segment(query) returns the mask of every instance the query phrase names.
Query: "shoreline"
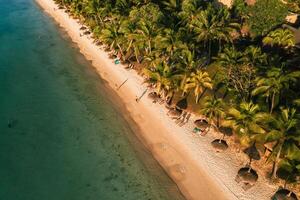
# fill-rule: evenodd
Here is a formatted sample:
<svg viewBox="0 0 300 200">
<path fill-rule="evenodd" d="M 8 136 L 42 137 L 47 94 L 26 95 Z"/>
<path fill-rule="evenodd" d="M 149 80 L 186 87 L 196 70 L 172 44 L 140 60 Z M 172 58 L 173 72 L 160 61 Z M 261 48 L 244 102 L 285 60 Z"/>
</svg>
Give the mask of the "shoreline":
<svg viewBox="0 0 300 200">
<path fill-rule="evenodd" d="M 108 85 L 116 92 L 123 102 L 127 111 L 124 118 L 130 117 L 138 126 L 140 130 L 136 135 L 145 145 L 166 172 L 177 185 L 180 190 L 187 199 L 223 200 L 248 199 L 253 199 L 267 200 L 277 188 L 267 183 L 265 179 L 261 177 L 254 187 L 245 192 L 234 180 L 235 176 L 239 168 L 245 165 L 245 159 L 242 155 L 231 150 L 221 153 L 216 153 L 209 144 L 214 134 L 209 134 L 204 137 L 197 137 L 191 133 L 192 125 L 188 124 L 183 127 L 177 126 L 166 114 L 166 110 L 163 105 L 154 104 L 145 96 L 137 103 L 134 98 L 141 95 L 147 87 L 142 85 L 143 79 L 134 71 L 129 71 L 125 70 L 123 64 L 115 65 L 106 52 L 94 44 L 92 39 L 85 35 L 81 36 L 79 30 L 81 26 L 76 20 L 71 18 L 63 10 L 59 10 L 57 5 L 51 0 L 35 0 L 68 34 L 74 43 L 78 45 L 81 53 L 85 56 L 87 60 L 91 60 L 94 67 L 102 79 L 106 80 Z M 118 90 L 116 88 L 128 78 L 128 81 Z M 196 117 L 192 116 L 190 121 L 192 122 Z"/>
</svg>

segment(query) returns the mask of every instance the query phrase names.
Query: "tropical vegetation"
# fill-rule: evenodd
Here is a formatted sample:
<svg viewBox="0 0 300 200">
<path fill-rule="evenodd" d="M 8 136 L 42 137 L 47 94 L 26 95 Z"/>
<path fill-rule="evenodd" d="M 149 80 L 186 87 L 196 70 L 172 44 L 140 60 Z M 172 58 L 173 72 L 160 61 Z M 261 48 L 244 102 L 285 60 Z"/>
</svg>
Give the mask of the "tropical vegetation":
<svg viewBox="0 0 300 200">
<path fill-rule="evenodd" d="M 284 179 L 289 183 L 297 181 L 300 174 L 300 97 L 300 73 L 299 66 L 300 60 L 299 51 L 296 47 L 293 33 L 283 25 L 288 11 L 292 8 L 299 12 L 299 0 L 288 0 L 286 4 L 279 0 L 257 0 L 254 5 L 248 5 L 244 0 L 235 0 L 231 9 L 213 0 L 60 0 L 55 0 L 60 6 L 87 25 L 93 34 L 95 41 L 106 46 L 107 50 L 120 57 L 121 62 L 131 65 L 146 78 L 146 82 L 155 87 L 159 95 L 163 98 L 169 98 L 175 95 L 192 99 L 197 108 L 194 112 L 199 112 L 208 117 L 208 122 L 218 128 L 222 126 L 232 128 L 242 148 L 246 148 L 262 145 L 271 146 L 271 153 L 265 158 L 266 163 L 273 166 L 269 174 L 274 180 L 278 177 Z"/>
</svg>

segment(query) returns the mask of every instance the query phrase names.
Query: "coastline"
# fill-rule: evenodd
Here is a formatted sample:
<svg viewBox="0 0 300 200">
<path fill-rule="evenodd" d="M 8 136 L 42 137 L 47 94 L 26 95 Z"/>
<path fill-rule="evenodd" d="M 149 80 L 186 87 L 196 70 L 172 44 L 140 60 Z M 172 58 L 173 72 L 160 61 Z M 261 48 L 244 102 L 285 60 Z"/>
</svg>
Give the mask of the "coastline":
<svg viewBox="0 0 300 200">
<path fill-rule="evenodd" d="M 248 199 L 270 199 L 271 194 L 276 188 L 268 184 L 264 178 L 260 178 L 258 183 L 252 188 L 245 192 L 234 180 L 237 170 L 245 164 L 245 160 L 242 155 L 229 150 L 225 153 L 216 153 L 210 146 L 210 141 L 213 136 L 197 137 L 191 133 L 192 128 L 190 123 L 183 127 L 178 127 L 172 120 L 167 117 L 165 108 L 161 105 L 153 104 L 151 100 L 146 97 L 142 98 L 138 104 L 135 100 L 136 96 L 140 96 L 147 87 L 142 85 L 144 79 L 132 71 L 126 71 L 122 65 L 115 65 L 105 52 L 93 43 L 93 41 L 86 36 L 80 36 L 79 28 L 82 26 L 76 20 L 71 18 L 63 10 L 59 10 L 56 4 L 51 0 L 36 0 L 37 3 L 64 28 L 74 43 L 78 45 L 81 52 L 89 60 L 91 60 L 93 65 L 102 78 L 108 82 L 109 86 L 115 90 L 122 100 L 129 116 L 138 125 L 140 130 L 137 135 L 151 152 L 156 159 L 178 186 L 180 190 L 187 199 L 223 200 Z M 124 86 L 117 91 L 117 87 L 128 78 L 128 80 Z M 189 121 L 193 121 L 194 117 Z"/>
</svg>

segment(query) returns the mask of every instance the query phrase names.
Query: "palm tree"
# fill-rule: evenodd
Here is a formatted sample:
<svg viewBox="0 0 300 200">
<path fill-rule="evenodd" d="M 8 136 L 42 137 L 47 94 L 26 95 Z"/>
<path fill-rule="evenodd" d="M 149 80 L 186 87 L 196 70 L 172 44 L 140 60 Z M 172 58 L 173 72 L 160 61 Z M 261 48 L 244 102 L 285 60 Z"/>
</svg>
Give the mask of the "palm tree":
<svg viewBox="0 0 300 200">
<path fill-rule="evenodd" d="M 195 37 L 196 41 L 200 42 L 204 42 L 205 45 L 208 49 L 208 57 L 210 61 L 211 55 L 212 41 L 219 41 L 219 49 L 222 41 L 228 42 L 232 42 L 232 38 L 231 33 L 238 28 L 240 24 L 231 22 L 230 14 L 228 10 L 224 8 L 216 9 L 209 5 L 207 9 L 198 13 L 195 17 L 189 24 L 189 26 L 194 32 L 196 36 Z"/>
<path fill-rule="evenodd" d="M 223 123 L 224 127 L 230 127 L 237 133 L 240 138 L 240 141 L 243 146 L 249 146 L 250 143 L 254 141 L 254 142 L 259 138 L 255 137 L 260 134 L 264 134 L 265 132 L 263 123 L 264 116 L 265 118 L 265 113 L 261 112 L 260 109 L 259 105 L 255 104 L 251 102 L 243 102 L 237 107 L 239 108 L 231 108 L 226 112 L 226 116 L 227 116 Z"/>
<path fill-rule="evenodd" d="M 256 88 L 252 91 L 252 95 L 255 96 L 260 94 L 264 97 L 265 97 L 267 102 L 269 102 L 270 108 L 270 113 L 272 113 L 275 106 L 275 103 L 276 99 L 281 99 L 280 95 L 283 89 L 288 89 L 291 82 L 297 82 L 297 78 L 299 78 L 300 76 L 300 72 L 297 71 L 293 72 L 285 73 L 282 68 L 278 68 L 272 67 L 267 73 L 265 78 L 264 76 L 256 78 Z"/>
<path fill-rule="evenodd" d="M 161 34 L 157 35 L 157 36 L 154 41 L 155 45 L 155 48 L 160 49 L 171 57 L 173 56 L 175 51 L 178 49 L 184 48 L 184 45 L 181 40 L 178 39 L 178 35 L 177 32 L 172 29 L 164 29 Z"/>
<path fill-rule="evenodd" d="M 201 109 L 200 112 L 201 113 L 206 116 L 209 120 L 210 124 L 212 124 L 212 120 L 216 120 L 216 125 L 219 129 L 221 117 L 222 118 L 224 116 L 225 112 L 224 113 L 223 99 L 214 97 L 206 97 L 205 99 L 204 106 L 205 107 Z"/>
<path fill-rule="evenodd" d="M 121 35 L 120 31 L 119 33 L 120 24 L 116 22 L 114 22 L 112 23 L 107 24 L 106 28 L 105 28 L 101 31 L 100 40 L 109 45 L 109 49 L 112 50 L 116 50 L 118 49 L 124 58 L 122 45 L 123 41 Z"/>
<path fill-rule="evenodd" d="M 270 129 L 265 135 L 265 143 L 275 142 L 273 150 L 268 159 L 273 159 L 273 166 L 272 177 L 276 178 L 276 174 L 278 169 L 278 163 L 282 155 L 284 155 L 291 160 L 295 159 L 299 159 L 300 154 L 300 150 L 297 144 L 300 139 L 300 132 L 296 129 L 299 125 L 299 119 L 296 112 L 296 109 L 292 108 L 281 108 L 281 111 L 279 115 L 274 115 L 270 117 L 265 119 L 269 125 Z"/>
<path fill-rule="evenodd" d="M 128 55 L 128 58 L 126 59 L 130 59 L 133 55 L 138 63 L 140 63 L 140 59 L 141 51 L 139 51 L 143 48 L 139 45 L 141 44 L 137 42 L 138 34 L 136 33 L 137 25 L 137 24 L 128 19 L 124 19 L 121 24 L 120 27 L 119 32 L 123 34 L 126 39 L 125 45 L 126 47 L 124 54 Z"/>
<path fill-rule="evenodd" d="M 190 51 L 188 48 L 183 45 L 182 48 L 181 48 L 176 51 L 175 52 L 173 57 L 175 57 L 174 60 L 175 64 L 176 62 L 177 67 L 183 71 L 187 71 L 188 72 L 193 71 L 199 68 L 200 64 L 199 60 L 195 59 L 195 53 L 194 51 Z"/>
<path fill-rule="evenodd" d="M 235 66 L 238 66 L 244 64 L 245 59 L 243 53 L 237 50 L 233 47 L 228 47 L 224 49 L 222 53 L 220 53 L 216 59 L 219 65 L 225 68 L 231 68 Z"/>
<path fill-rule="evenodd" d="M 244 62 L 250 64 L 252 66 L 259 67 L 263 66 L 267 64 L 267 55 L 264 53 L 262 51 L 260 47 L 254 46 L 251 45 L 245 49 L 244 58 L 243 57 Z"/>
<path fill-rule="evenodd" d="M 149 55 L 151 52 L 153 48 L 153 41 L 155 37 L 159 32 L 160 30 L 157 29 L 156 26 L 150 23 L 146 23 L 145 21 L 140 21 L 140 22 L 136 31 L 137 34 L 135 34 L 137 42 L 141 44 L 142 44 L 144 52 L 145 55 Z"/>
<path fill-rule="evenodd" d="M 159 65 L 160 65 L 161 62 L 166 62 L 167 58 L 165 58 L 165 57 L 159 49 L 156 49 L 152 50 L 150 54 L 144 56 L 143 59 L 142 63 L 143 65 L 148 67 L 149 68 L 155 68 Z"/>
<path fill-rule="evenodd" d="M 183 87 L 183 91 L 185 94 L 189 92 L 191 90 L 193 90 L 196 97 L 196 103 L 198 103 L 201 94 L 202 96 L 206 88 L 207 89 L 212 89 L 213 87 L 212 81 L 208 73 L 200 70 L 196 70 L 196 72 L 192 72 L 186 79 Z"/>
<path fill-rule="evenodd" d="M 284 29 L 280 28 L 270 32 L 268 35 L 263 38 L 263 41 L 264 45 L 277 46 L 287 48 L 293 47 L 295 44 L 295 39 L 294 35 L 292 31 L 288 29 Z"/>
<path fill-rule="evenodd" d="M 178 15 L 179 16 L 181 21 L 180 22 L 179 21 L 180 25 L 185 26 L 192 20 L 195 18 L 196 14 L 200 12 L 205 7 L 207 3 L 205 1 L 189 0 L 184 0 L 183 2 L 182 0 L 181 10 Z"/>
<path fill-rule="evenodd" d="M 85 3 L 87 4 L 83 7 L 83 16 L 84 14 L 85 18 L 92 19 L 96 22 L 96 24 L 102 28 L 103 28 L 105 23 L 104 22 L 104 18 L 110 14 L 109 11 L 109 9 L 101 4 L 100 0 L 91 0 Z"/>
<path fill-rule="evenodd" d="M 162 4 L 165 6 L 164 9 L 172 13 L 175 13 L 180 11 L 181 9 L 181 0 L 166 0 L 162 1 Z"/>
<path fill-rule="evenodd" d="M 250 94 L 252 89 L 254 85 L 254 79 L 256 74 L 255 69 L 250 62 L 254 62 L 250 58 L 240 51 L 236 50 L 234 47 L 224 48 L 224 52 L 220 53 L 216 59 L 218 63 L 223 70 L 218 73 L 223 75 L 221 81 L 227 86 L 227 90 L 231 90 L 231 91 L 235 92 L 235 96 L 238 97 L 244 101 L 250 101 Z"/>
<path fill-rule="evenodd" d="M 167 95 L 174 90 L 176 90 L 176 87 L 179 81 L 179 77 L 171 71 L 170 67 L 168 66 L 166 62 L 162 62 L 155 68 L 150 69 L 146 68 L 143 69 L 143 74 L 147 76 L 149 82 L 155 84 L 157 91 L 158 94 L 165 96 Z"/>
<path fill-rule="evenodd" d="M 298 176 L 300 176 L 300 161 L 299 159 L 291 160 L 286 158 L 284 159 L 283 159 L 279 162 L 278 169 L 277 173 L 279 178 L 283 179 L 285 182 L 283 188 L 286 188 L 287 183 L 291 183 L 296 182 Z"/>
</svg>

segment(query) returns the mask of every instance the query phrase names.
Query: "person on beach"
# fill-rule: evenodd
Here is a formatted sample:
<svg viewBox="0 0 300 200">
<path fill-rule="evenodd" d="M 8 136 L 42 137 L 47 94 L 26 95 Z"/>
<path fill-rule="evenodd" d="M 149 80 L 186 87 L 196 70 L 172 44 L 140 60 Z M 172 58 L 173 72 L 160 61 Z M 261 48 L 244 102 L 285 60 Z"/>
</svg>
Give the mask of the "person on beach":
<svg viewBox="0 0 300 200">
<path fill-rule="evenodd" d="M 144 91 L 140 97 L 136 97 L 135 101 L 138 103 L 140 100 L 146 93 L 148 89 L 148 88 L 145 90 Z"/>
</svg>

